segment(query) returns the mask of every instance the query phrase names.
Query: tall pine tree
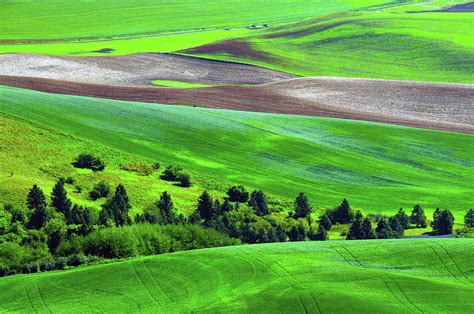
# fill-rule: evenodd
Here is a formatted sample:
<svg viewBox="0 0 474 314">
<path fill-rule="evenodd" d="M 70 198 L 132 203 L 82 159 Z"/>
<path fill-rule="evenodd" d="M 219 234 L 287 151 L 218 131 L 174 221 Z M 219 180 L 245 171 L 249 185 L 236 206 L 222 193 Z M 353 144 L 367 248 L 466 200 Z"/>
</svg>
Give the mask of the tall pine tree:
<svg viewBox="0 0 474 314">
<path fill-rule="evenodd" d="M 354 214 L 350 206 L 348 201 L 344 198 L 340 206 L 335 210 L 334 215 L 334 221 L 340 223 L 344 224 L 352 222 L 354 219 Z"/>
<path fill-rule="evenodd" d="M 413 210 L 412 213 L 411 218 L 410 216 L 411 223 L 416 225 L 416 228 L 426 228 L 427 223 L 426 222 L 426 217 L 422 208 L 420 205 L 416 205 Z"/>
<path fill-rule="evenodd" d="M 27 198 L 27 208 L 33 211 L 30 217 L 29 222 L 27 226 L 30 229 L 39 229 L 43 227 L 51 218 L 51 216 L 46 206 L 46 199 L 44 194 L 42 190 L 35 184 L 29 192 Z"/>
<path fill-rule="evenodd" d="M 410 219 L 408 215 L 407 215 L 403 209 L 404 208 L 400 208 L 395 216 L 398 220 L 403 228 L 404 229 L 408 229 L 410 223 Z"/>
<path fill-rule="evenodd" d="M 213 219 L 215 215 L 214 210 L 214 205 L 212 197 L 211 197 L 207 191 L 204 191 L 200 197 L 199 196 L 198 202 L 197 211 L 201 218 L 205 220 L 205 221 L 209 221 Z"/>
<path fill-rule="evenodd" d="M 114 195 L 109 199 L 107 203 L 103 205 L 103 208 L 99 216 L 99 222 L 104 225 L 108 224 L 108 221 L 112 221 L 116 226 L 120 226 L 127 225 L 131 224 L 131 220 L 128 215 L 128 213 L 131 208 L 131 204 L 129 203 L 129 199 L 124 186 L 121 184 L 119 184 L 116 189 Z"/>
<path fill-rule="evenodd" d="M 160 199 L 157 203 L 157 205 L 156 205 L 159 210 L 160 214 L 160 222 L 163 224 L 172 224 L 176 223 L 177 217 L 174 211 L 174 207 L 170 194 L 168 194 L 165 190 L 160 197 Z"/>
<path fill-rule="evenodd" d="M 312 210 L 307 197 L 304 193 L 301 192 L 296 198 L 294 206 L 295 210 L 295 214 L 294 217 L 295 219 L 302 218 L 306 218 L 310 215 L 311 211 Z"/>
<path fill-rule="evenodd" d="M 72 202 L 68 199 L 66 190 L 65 190 L 64 186 L 65 182 L 63 178 L 60 178 L 53 188 L 51 196 L 51 206 L 57 211 L 63 214 L 64 215 L 66 220 L 67 220 L 71 210 L 72 206 Z"/>
</svg>

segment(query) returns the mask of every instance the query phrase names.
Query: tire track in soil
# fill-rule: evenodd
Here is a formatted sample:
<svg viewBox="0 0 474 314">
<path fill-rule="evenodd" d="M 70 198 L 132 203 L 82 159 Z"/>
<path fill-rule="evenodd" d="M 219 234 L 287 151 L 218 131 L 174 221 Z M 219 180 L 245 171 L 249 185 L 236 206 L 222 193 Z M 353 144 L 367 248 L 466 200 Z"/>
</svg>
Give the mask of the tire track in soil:
<svg viewBox="0 0 474 314">
<path fill-rule="evenodd" d="M 40 297 L 40 299 L 45 309 L 46 308 L 48 312 L 49 313 L 53 313 L 47 304 L 47 302 L 46 302 L 43 294 L 38 284 L 38 282 L 39 278 L 37 278 L 34 280 L 36 289 Z"/>
<path fill-rule="evenodd" d="M 93 304 L 87 303 L 81 301 L 83 297 L 82 295 L 78 296 L 76 295 L 81 292 L 80 291 L 67 287 L 54 284 L 50 281 L 46 281 L 45 284 L 55 289 L 72 292 L 68 295 L 75 295 L 74 299 L 73 297 L 74 302 L 76 302 L 89 307 L 93 308 L 98 312 L 105 312 L 101 308 Z M 78 285 L 78 283 L 75 284 Z"/>
<path fill-rule="evenodd" d="M 398 295 L 394 291 L 383 275 L 378 272 L 377 270 L 373 270 L 363 265 L 360 260 L 356 258 L 352 252 L 347 249 L 344 245 L 340 245 L 341 248 L 350 255 L 353 261 L 362 268 L 368 270 L 372 270 L 375 275 L 382 281 L 392 296 L 398 303 L 411 310 L 414 309 L 407 304 L 408 303 L 415 307 L 417 311 L 423 313 L 423 311 L 416 306 L 406 295 L 406 294 L 402 292 L 398 284 L 396 282 L 395 284 L 402 295 L 403 295 L 404 299 L 400 299 Z M 329 245 L 342 257 L 352 266 L 352 263 L 349 263 L 347 258 L 342 255 L 333 245 Z M 403 300 L 406 299 L 407 303 Z M 390 276 L 386 276 L 390 279 Z"/>
<path fill-rule="evenodd" d="M 461 275 L 469 282 L 472 283 L 472 280 L 468 277 L 467 277 L 466 273 L 461 270 L 459 266 L 455 261 L 451 254 L 447 251 L 445 247 L 438 243 L 439 242 L 434 241 L 433 243 L 440 247 L 447 255 L 451 260 L 454 265 L 458 270 Z"/>
<path fill-rule="evenodd" d="M 28 290 L 28 288 L 25 284 L 24 288 L 26 295 L 26 296 L 31 307 L 35 313 L 39 313 L 38 312 L 36 308 L 31 300 L 31 297 Z"/>
<path fill-rule="evenodd" d="M 155 277 L 151 272 L 149 269 L 147 264 L 146 264 L 144 260 L 142 263 L 143 267 L 155 284 L 155 285 L 160 292 L 168 301 L 168 302 L 172 303 L 171 299 L 169 297 L 163 290 L 161 286 L 157 281 Z"/>
<path fill-rule="evenodd" d="M 299 301 L 303 308 L 306 314 L 307 313 L 311 313 L 311 312 L 307 307 L 300 293 L 298 293 L 302 290 L 307 293 L 314 303 L 318 311 L 318 313 L 322 313 L 319 304 L 314 297 L 311 292 L 301 286 L 300 287 L 302 288 L 298 288 L 297 285 L 299 283 L 295 276 L 288 271 L 283 265 L 281 265 L 277 259 L 272 257 L 273 256 L 265 256 L 270 260 L 276 265 L 290 278 L 293 283 L 290 283 L 290 287 L 297 292 L 298 297 Z M 259 252 L 257 251 L 253 252 L 258 255 L 262 256 L 263 255 Z"/>
<path fill-rule="evenodd" d="M 143 281 L 139 274 L 133 261 L 129 263 L 133 271 L 141 286 L 146 290 L 152 301 L 156 306 L 157 306 L 161 305 L 159 304 L 154 296 L 146 285 Z"/>
<path fill-rule="evenodd" d="M 445 261 L 443 261 L 441 257 L 438 253 L 436 249 L 429 243 L 426 243 L 426 244 L 433 252 L 434 253 L 441 264 L 447 271 L 450 275 L 452 277 L 464 285 L 468 284 L 462 280 L 455 275 L 448 266 Z"/>
</svg>

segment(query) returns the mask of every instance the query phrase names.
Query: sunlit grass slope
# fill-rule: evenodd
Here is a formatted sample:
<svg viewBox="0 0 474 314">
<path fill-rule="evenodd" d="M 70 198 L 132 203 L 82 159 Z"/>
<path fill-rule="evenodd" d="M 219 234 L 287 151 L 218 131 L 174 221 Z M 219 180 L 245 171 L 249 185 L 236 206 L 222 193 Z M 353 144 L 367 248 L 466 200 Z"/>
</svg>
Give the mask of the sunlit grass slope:
<svg viewBox="0 0 474 314">
<path fill-rule="evenodd" d="M 73 154 L 87 147 L 101 155 L 112 163 L 118 163 L 118 152 L 165 164 L 179 164 L 196 175 L 210 178 L 217 182 L 243 184 L 291 200 L 302 190 L 309 195 L 313 204 L 323 207 L 336 205 L 346 196 L 356 208 L 363 208 L 366 213 L 379 212 L 392 213 L 400 207 L 407 208 L 419 203 L 428 209 L 447 207 L 454 211 L 459 221 L 464 213 L 474 203 L 474 137 L 467 135 L 355 121 L 312 117 L 268 114 L 126 102 L 51 94 L 5 87 L 0 87 L 0 112 L 39 126 L 44 126 L 64 134 L 65 144 L 46 138 L 44 143 L 40 134 L 26 147 L 15 145 L 15 132 L 2 132 L 8 141 L 2 150 L 2 197 L 15 186 L 17 176 L 27 178 L 28 186 L 36 179 L 31 175 L 40 172 L 43 177 L 58 177 L 68 171 Z M 89 143 L 63 157 L 60 153 L 75 143 L 66 141 L 70 134 Z M 38 162 L 30 166 L 28 159 L 40 161 L 44 164 L 57 165 L 56 170 L 36 169 Z M 51 146 L 58 147 L 58 154 L 43 150 Z M 9 156 L 24 156 L 12 161 Z M 108 153 L 103 147 L 115 150 Z"/>
<path fill-rule="evenodd" d="M 472 313 L 474 288 L 473 263 L 474 239 L 413 239 L 406 240 L 314 242 L 284 243 L 208 249 L 175 253 L 103 265 L 84 267 L 78 269 L 33 275 L 24 275 L 0 278 L 0 311 L 31 312 L 137 312 L 215 312 L 251 312 L 372 313 L 438 313 L 443 312 Z"/>
<path fill-rule="evenodd" d="M 95 38 L 175 31 L 195 30 L 207 28 L 229 27 L 262 23 L 281 22 L 304 19 L 317 15 L 354 9 L 389 2 L 378 0 L 347 0 L 330 2 L 322 0 L 293 0 L 287 1 L 253 0 L 235 1 L 237 0 L 205 1 L 184 0 L 176 1 L 162 1 L 136 0 L 131 2 L 126 0 L 80 1 L 66 1 L 8 1 L 2 5 L 0 17 L 1 40 L 73 39 L 82 38 Z"/>
<path fill-rule="evenodd" d="M 39 53 L 78 56 L 103 55 L 119 55 L 144 52 L 172 52 L 220 41 L 271 32 L 274 26 L 292 22 L 315 18 L 334 13 L 361 11 L 382 11 L 430 10 L 465 2 L 461 0 L 420 1 L 356 0 L 328 1 L 320 0 L 303 1 L 299 0 L 271 1 L 267 0 L 249 1 L 226 0 L 222 1 L 159 1 L 141 0 L 132 2 L 123 0 L 91 1 L 9 1 L 3 3 L 0 12 L 0 53 Z M 102 49 L 107 49 L 108 53 L 104 54 Z"/>
<path fill-rule="evenodd" d="M 254 36 L 238 39 L 263 56 L 260 60 L 236 53 L 231 49 L 197 50 L 204 57 L 236 61 L 260 65 L 304 76 L 341 76 L 430 81 L 474 83 L 474 42 L 471 37 L 474 26 L 474 13 L 403 13 L 370 12 L 370 13 L 340 14 L 275 28 L 272 34 Z"/>
</svg>

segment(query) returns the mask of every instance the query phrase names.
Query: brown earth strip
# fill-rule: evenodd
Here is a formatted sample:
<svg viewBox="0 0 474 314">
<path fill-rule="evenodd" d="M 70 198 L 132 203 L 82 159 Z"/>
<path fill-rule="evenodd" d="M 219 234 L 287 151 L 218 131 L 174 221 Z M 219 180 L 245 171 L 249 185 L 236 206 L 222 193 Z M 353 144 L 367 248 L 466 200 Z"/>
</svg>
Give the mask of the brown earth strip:
<svg viewBox="0 0 474 314">
<path fill-rule="evenodd" d="M 95 97 L 131 101 L 166 104 L 183 104 L 214 108 L 261 112 L 329 117 L 370 121 L 395 124 L 413 127 L 435 129 L 474 134 L 474 112 L 474 85 L 448 84 L 434 84 L 437 88 L 428 83 L 414 83 L 414 87 L 410 87 L 412 82 L 346 79 L 328 78 L 333 82 L 322 84 L 326 78 L 316 78 L 294 79 L 282 82 L 255 86 L 227 86 L 192 89 L 182 89 L 143 87 L 112 86 L 70 82 L 55 80 L 22 77 L 0 76 L 0 84 L 15 87 L 31 89 L 45 92 Z M 424 93 L 441 103 L 450 98 L 465 104 L 467 113 L 459 112 L 459 116 L 467 116 L 459 123 L 448 120 L 442 121 L 419 119 L 416 111 L 405 115 L 394 112 L 385 113 L 383 107 L 358 108 L 358 104 L 368 101 L 360 95 L 372 90 L 372 103 L 385 98 L 390 102 L 391 93 L 402 95 L 407 88 L 412 90 L 408 97 L 413 97 L 415 102 Z M 355 81 L 360 81 L 358 86 L 368 86 L 356 95 L 349 93 L 341 99 L 347 99 L 347 104 L 331 104 L 333 98 L 340 99 L 344 89 L 340 90 L 341 85 L 346 86 L 356 85 Z M 398 98 L 394 97 L 393 109 L 397 107 Z M 334 94 L 333 88 L 338 89 L 339 96 Z M 315 85 L 321 89 L 325 86 L 324 91 L 317 91 Z M 347 108 L 352 103 L 353 108 Z M 376 86 L 381 86 L 379 90 Z M 308 95 L 304 93 L 310 91 Z M 405 111 L 410 112 L 409 108 Z"/>
<path fill-rule="evenodd" d="M 235 56 L 244 57 L 257 60 L 267 61 L 271 61 L 272 59 L 268 54 L 254 50 L 248 43 L 242 42 L 235 40 L 229 40 L 227 41 L 219 42 L 205 45 L 181 51 L 184 53 L 195 54 L 219 54 L 217 53 L 227 54 Z"/>
<path fill-rule="evenodd" d="M 120 56 L 80 57 L 53 56 L 37 54 L 0 54 L 0 75 L 32 77 L 61 80 L 82 83 L 91 83 L 103 85 L 128 86 L 150 86 L 150 81 L 157 80 L 168 80 L 209 84 L 259 84 L 277 81 L 294 77 L 294 75 L 250 65 L 229 62 L 217 61 L 179 55 L 156 53 L 144 53 Z M 105 53 L 110 51 L 105 48 L 101 52 Z"/>
</svg>

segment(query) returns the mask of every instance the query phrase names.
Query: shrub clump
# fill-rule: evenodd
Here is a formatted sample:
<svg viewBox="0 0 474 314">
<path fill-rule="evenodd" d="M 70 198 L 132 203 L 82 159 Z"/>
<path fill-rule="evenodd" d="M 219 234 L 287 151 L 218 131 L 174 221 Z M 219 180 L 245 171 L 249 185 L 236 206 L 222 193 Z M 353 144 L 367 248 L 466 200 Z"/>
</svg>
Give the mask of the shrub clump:
<svg viewBox="0 0 474 314">
<path fill-rule="evenodd" d="M 94 171 L 101 171 L 105 169 L 105 163 L 99 158 L 94 156 L 90 154 L 80 154 L 73 163 L 72 163 L 74 167 L 79 168 L 90 169 Z"/>
<path fill-rule="evenodd" d="M 90 199 L 95 200 L 102 198 L 108 197 L 108 196 L 110 192 L 110 187 L 107 183 L 102 181 L 95 185 L 91 191 L 90 190 L 89 195 Z"/>
<path fill-rule="evenodd" d="M 148 176 L 150 175 L 159 168 L 159 164 L 158 163 L 158 168 L 156 168 L 156 164 L 154 165 L 149 163 L 143 162 L 133 162 L 129 163 L 126 163 L 121 165 L 121 169 L 127 171 L 131 172 L 135 172 L 140 175 L 143 176 Z"/>
</svg>

